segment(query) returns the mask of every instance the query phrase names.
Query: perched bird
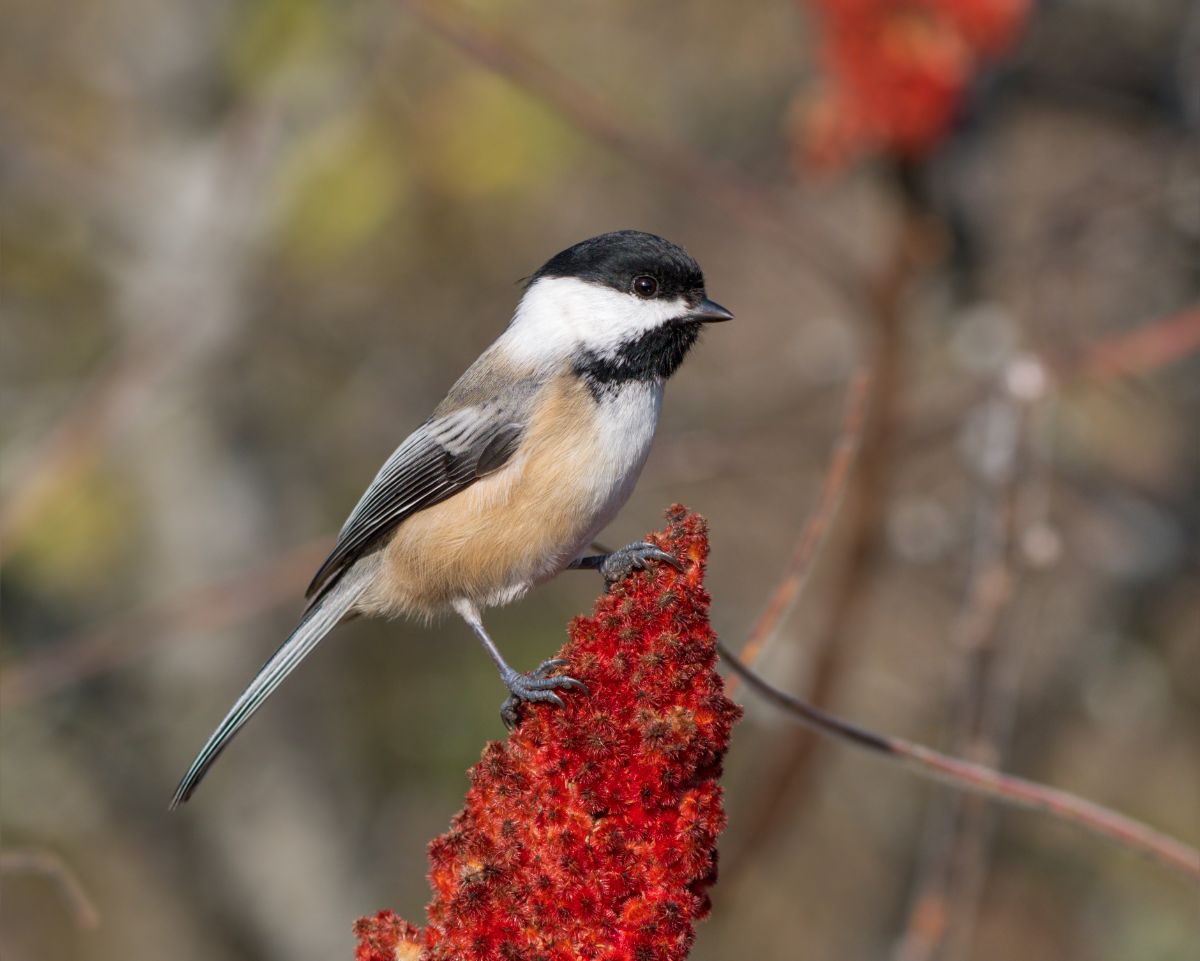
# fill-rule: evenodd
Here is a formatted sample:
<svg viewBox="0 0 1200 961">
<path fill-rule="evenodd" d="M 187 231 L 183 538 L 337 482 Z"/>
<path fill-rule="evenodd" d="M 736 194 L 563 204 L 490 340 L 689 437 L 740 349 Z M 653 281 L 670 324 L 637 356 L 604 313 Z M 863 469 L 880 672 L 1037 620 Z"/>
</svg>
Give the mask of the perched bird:
<svg viewBox="0 0 1200 961">
<path fill-rule="evenodd" d="M 628 498 L 647 456 L 660 414 L 664 385 L 695 343 L 704 324 L 732 319 L 732 313 L 707 298 L 701 268 L 681 247 L 653 234 L 624 229 L 582 241 L 554 256 L 530 278 L 508 328 L 462 376 L 430 417 L 391 454 L 342 527 L 334 548 L 308 587 L 309 604 L 297 628 L 267 661 L 208 740 L 177 787 L 171 808 L 187 800 L 227 744 L 274 690 L 338 623 L 356 614 L 432 616 L 454 610 L 466 621 L 495 663 L 510 694 L 500 713 L 511 728 L 524 701 L 563 703 L 556 690 L 584 689 L 580 681 L 554 672 L 564 664 L 552 659 L 526 675 L 509 666 L 482 625 L 481 609 L 509 603 L 566 568 L 598 569 L 611 584 L 652 560 L 679 565 L 673 557 L 643 541 L 606 555 L 582 556 Z"/>
</svg>

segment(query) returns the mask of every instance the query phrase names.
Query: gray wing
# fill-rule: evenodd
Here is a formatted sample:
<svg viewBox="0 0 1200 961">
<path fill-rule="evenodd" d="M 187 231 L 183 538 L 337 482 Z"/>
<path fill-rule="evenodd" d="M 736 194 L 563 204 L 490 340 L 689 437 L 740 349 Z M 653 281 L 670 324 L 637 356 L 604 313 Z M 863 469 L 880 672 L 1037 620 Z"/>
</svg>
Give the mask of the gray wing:
<svg viewBox="0 0 1200 961">
<path fill-rule="evenodd" d="M 382 537 L 411 515 L 453 496 L 506 463 L 518 448 L 526 425 L 490 404 L 462 408 L 431 418 L 400 445 L 385 463 L 341 529 L 336 544 L 310 583 L 305 595 L 315 603 L 357 559 L 374 548 Z"/>
</svg>

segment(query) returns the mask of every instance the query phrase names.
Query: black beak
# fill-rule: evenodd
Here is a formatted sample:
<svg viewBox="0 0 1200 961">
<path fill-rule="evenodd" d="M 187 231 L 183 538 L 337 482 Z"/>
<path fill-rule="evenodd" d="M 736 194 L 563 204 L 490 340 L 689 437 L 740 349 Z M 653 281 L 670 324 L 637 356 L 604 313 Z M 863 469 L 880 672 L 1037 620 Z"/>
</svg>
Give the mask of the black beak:
<svg viewBox="0 0 1200 961">
<path fill-rule="evenodd" d="M 687 316 L 687 320 L 705 323 L 722 322 L 732 320 L 734 315 L 724 307 L 705 297 Z"/>
</svg>

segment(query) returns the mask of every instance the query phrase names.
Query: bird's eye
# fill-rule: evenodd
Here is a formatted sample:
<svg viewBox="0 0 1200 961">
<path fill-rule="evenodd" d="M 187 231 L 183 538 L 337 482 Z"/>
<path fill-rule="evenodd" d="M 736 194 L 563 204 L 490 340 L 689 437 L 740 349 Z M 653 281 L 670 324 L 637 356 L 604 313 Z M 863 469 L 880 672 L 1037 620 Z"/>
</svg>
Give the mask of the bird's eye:
<svg viewBox="0 0 1200 961">
<path fill-rule="evenodd" d="M 639 297 L 646 299 L 653 297 L 658 291 L 659 286 L 657 280 L 650 276 L 637 276 L 633 281 L 632 288 L 634 293 Z"/>
</svg>

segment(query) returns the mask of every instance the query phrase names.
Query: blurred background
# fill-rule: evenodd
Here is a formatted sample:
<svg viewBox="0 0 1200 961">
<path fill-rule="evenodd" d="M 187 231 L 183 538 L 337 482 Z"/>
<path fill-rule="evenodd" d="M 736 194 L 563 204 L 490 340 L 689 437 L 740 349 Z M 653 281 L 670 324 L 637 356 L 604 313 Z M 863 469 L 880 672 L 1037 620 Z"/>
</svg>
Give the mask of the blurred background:
<svg viewBox="0 0 1200 961">
<path fill-rule="evenodd" d="M 570 242 L 613 228 L 651 229 L 687 246 L 737 322 L 711 330 L 671 385 L 656 446 L 635 495 L 603 540 L 623 544 L 661 526 L 662 509 L 680 500 L 711 520 L 713 623 L 735 647 L 750 633 L 819 499 L 832 452 L 858 444 L 858 455 L 802 594 L 757 664 L 767 678 L 868 725 L 1084 794 L 1196 844 L 1200 833 L 1200 17 L 1188 0 L 820 0 L 766 3 L 443 4 L 373 0 L 87 0 L 71 5 L 2 0 L 0 84 L 3 645 L 0 672 L 0 949 L 5 959 L 349 959 L 353 919 L 385 906 L 422 919 L 426 844 L 461 805 L 466 769 L 501 731 L 496 672 L 462 624 L 352 623 L 315 654 L 244 731 L 185 810 L 165 812 L 176 779 L 243 685 L 294 623 L 307 579 L 375 469 L 507 322 L 525 276 Z M 1158 867 L 1039 815 L 982 807 L 836 743 L 817 744 L 741 689 L 748 710 L 729 753 L 722 872 L 694 959 L 1186 959 L 1200 943 L 1195 891 Z M 560 645 L 565 622 L 598 593 L 595 576 L 569 573 L 488 621 L 513 664 L 530 668 Z M 861 431 L 843 415 L 852 384 L 866 383 Z"/>
</svg>

